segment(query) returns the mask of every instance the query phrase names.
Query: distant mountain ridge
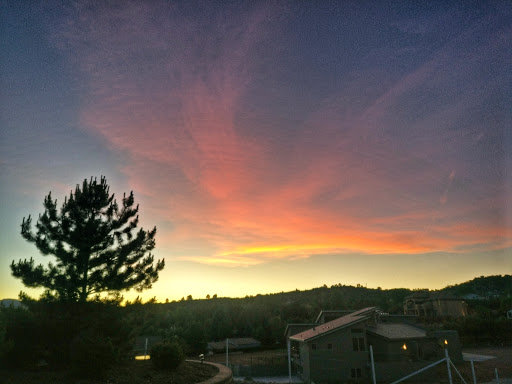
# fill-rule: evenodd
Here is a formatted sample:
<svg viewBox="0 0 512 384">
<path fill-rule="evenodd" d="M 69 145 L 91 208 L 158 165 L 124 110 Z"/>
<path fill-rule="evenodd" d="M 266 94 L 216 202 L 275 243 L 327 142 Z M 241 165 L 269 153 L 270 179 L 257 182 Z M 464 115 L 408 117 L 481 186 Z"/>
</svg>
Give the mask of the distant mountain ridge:
<svg viewBox="0 0 512 384">
<path fill-rule="evenodd" d="M 15 308 L 19 307 L 23 304 L 18 300 L 16 299 L 3 299 L 1 300 L 0 301 L 0 305 L 6 307 L 11 307 L 11 306 Z"/>
</svg>

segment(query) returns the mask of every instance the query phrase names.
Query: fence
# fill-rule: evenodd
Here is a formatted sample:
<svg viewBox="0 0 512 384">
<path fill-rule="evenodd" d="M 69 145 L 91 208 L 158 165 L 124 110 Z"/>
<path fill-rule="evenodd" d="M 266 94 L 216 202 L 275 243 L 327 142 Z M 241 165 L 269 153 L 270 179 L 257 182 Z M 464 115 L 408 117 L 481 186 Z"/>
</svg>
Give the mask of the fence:
<svg viewBox="0 0 512 384">
<path fill-rule="evenodd" d="M 287 356 L 251 356 L 246 358 L 242 361 L 230 363 L 229 365 L 233 372 L 234 376 L 248 377 L 269 376 L 286 376 L 288 373 L 288 367 Z"/>
</svg>

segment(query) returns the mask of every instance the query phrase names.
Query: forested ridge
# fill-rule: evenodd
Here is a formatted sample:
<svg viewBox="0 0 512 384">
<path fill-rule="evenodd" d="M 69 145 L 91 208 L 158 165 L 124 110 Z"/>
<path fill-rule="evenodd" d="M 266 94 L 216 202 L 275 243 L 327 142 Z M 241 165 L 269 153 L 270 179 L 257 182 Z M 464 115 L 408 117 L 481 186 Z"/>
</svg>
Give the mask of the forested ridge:
<svg viewBox="0 0 512 384">
<path fill-rule="evenodd" d="M 126 303 L 125 310 L 131 314 L 133 325 L 139 334 L 157 334 L 167 337 L 179 337 L 186 341 L 192 350 L 202 350 L 207 341 L 222 340 L 228 337 L 254 337 L 267 346 L 284 344 L 284 331 L 288 323 L 313 323 L 321 310 L 354 310 L 374 305 L 384 312 L 392 314 L 402 314 L 404 298 L 415 291 L 403 288 L 391 289 L 372 289 L 359 285 L 355 287 L 339 284 L 329 287 L 325 286 L 303 291 L 294 291 L 263 295 L 249 296 L 242 298 L 215 298 L 195 300 L 190 298 L 163 304 L 157 303 L 155 299 L 143 304 L 140 300 Z M 511 322 L 506 320 L 506 311 L 512 308 L 512 275 L 481 277 L 463 283 L 446 287 L 438 292 L 460 295 L 467 293 L 476 293 L 484 298 L 480 300 L 468 300 L 469 316 L 465 319 L 438 319 L 434 322 L 430 322 L 430 326 L 458 330 L 468 343 L 477 343 L 481 340 L 497 340 L 501 343 L 506 342 L 506 336 L 500 337 L 500 332 L 508 330 Z M 473 337 L 472 332 L 478 333 Z"/>
</svg>

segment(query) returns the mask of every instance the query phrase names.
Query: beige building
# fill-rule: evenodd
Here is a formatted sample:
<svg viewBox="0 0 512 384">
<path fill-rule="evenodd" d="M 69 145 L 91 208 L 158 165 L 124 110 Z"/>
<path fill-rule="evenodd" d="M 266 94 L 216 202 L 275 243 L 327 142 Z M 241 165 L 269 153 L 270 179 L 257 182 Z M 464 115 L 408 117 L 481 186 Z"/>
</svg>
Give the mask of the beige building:
<svg viewBox="0 0 512 384">
<path fill-rule="evenodd" d="M 405 298 L 404 309 L 404 314 L 426 317 L 463 317 L 467 316 L 467 303 L 463 300 L 452 295 L 438 292 L 431 292 L 427 290 L 415 292 Z"/>
</svg>

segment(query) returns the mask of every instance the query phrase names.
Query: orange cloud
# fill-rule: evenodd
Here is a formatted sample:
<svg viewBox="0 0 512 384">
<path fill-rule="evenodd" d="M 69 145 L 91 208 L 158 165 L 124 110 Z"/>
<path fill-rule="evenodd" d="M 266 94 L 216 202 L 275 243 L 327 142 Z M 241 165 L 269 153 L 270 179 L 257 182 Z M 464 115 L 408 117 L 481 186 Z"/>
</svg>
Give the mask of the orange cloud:
<svg viewBox="0 0 512 384">
<path fill-rule="evenodd" d="M 83 110 L 82 123 L 127 157 L 122 169 L 135 192 L 141 194 L 141 203 L 148 215 L 159 223 L 159 246 L 174 250 L 175 257 L 196 262 L 223 265 L 253 265 L 277 258 L 299 258 L 319 254 L 341 254 L 352 252 L 379 254 L 414 254 L 438 251 L 457 252 L 463 247 L 506 245 L 506 229 L 493 221 L 491 210 L 482 208 L 480 217 L 475 219 L 475 202 L 483 202 L 478 187 L 471 184 L 471 171 L 444 147 L 454 142 L 436 123 L 443 121 L 455 125 L 468 106 L 442 94 L 448 105 L 420 105 L 428 111 L 409 123 L 417 105 L 408 106 L 428 86 L 449 82 L 453 76 L 471 75 L 476 70 L 461 59 L 446 73 L 439 72 L 448 62 L 445 48 L 410 73 L 381 81 L 380 74 L 370 76 L 364 71 L 351 73 L 343 79 L 347 84 L 310 111 L 293 128 L 265 125 L 251 107 L 251 92 L 265 74 L 259 48 L 272 43 L 279 27 L 268 4 L 243 12 L 235 19 L 214 10 L 212 15 L 199 15 L 193 20 L 182 15 L 179 6 L 170 13 L 165 2 L 154 7 L 130 1 L 122 13 L 100 8 L 82 9 L 74 24 L 65 24 L 64 41 L 82 49 L 78 51 L 83 70 L 89 75 L 90 97 Z M 465 153 L 475 141 L 470 134 L 455 150 L 456 154 Z M 471 103 L 476 103 L 472 85 L 460 90 Z M 273 110 L 266 112 L 278 121 L 279 113 Z M 485 58 L 486 49 L 481 49 L 478 57 Z"/>
</svg>

